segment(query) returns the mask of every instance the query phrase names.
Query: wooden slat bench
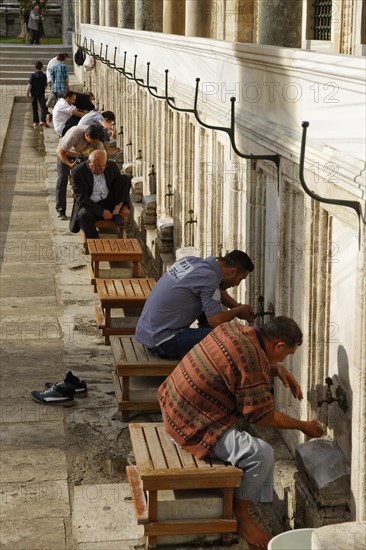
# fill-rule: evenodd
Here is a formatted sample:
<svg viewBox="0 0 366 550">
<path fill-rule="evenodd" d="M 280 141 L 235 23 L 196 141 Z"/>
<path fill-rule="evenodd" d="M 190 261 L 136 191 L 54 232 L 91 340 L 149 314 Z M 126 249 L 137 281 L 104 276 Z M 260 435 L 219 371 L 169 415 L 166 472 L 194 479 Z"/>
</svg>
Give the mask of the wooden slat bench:
<svg viewBox="0 0 366 550">
<path fill-rule="evenodd" d="M 134 330 L 114 325 L 111 316 L 111 310 L 115 308 L 122 308 L 123 310 L 142 309 L 150 292 L 156 283 L 156 280 L 152 278 L 135 278 L 133 279 L 96 279 L 96 287 L 100 303 L 96 308 L 97 325 L 102 331 L 105 338 L 105 343 L 109 345 L 109 336 L 114 335 L 133 334 Z"/>
<path fill-rule="evenodd" d="M 124 238 L 124 231 L 127 226 L 127 219 L 123 225 L 118 225 L 112 220 L 98 220 L 95 224 L 95 226 L 101 234 L 102 237 L 102 232 L 115 233 L 117 238 Z M 87 243 L 87 239 L 84 232 L 80 229 L 80 234 L 83 247 L 84 254 L 89 254 L 88 246 Z"/>
<path fill-rule="evenodd" d="M 118 263 L 123 262 L 132 262 L 133 266 L 133 277 L 137 277 L 141 276 L 141 268 L 140 263 L 143 258 L 143 253 L 137 239 L 87 239 L 88 248 L 91 258 L 91 281 L 96 292 L 96 286 L 95 281 L 99 276 L 99 263 L 102 262 Z"/>
<path fill-rule="evenodd" d="M 163 423 L 131 423 L 129 427 L 133 451 L 135 456 L 136 466 L 128 466 L 126 470 L 132 492 L 137 522 L 144 525 L 144 531 L 148 539 L 148 547 L 153 548 L 157 546 L 157 537 L 173 535 L 191 535 L 219 533 L 227 540 L 229 536 L 237 530 L 237 522 L 233 515 L 233 498 L 234 488 L 239 486 L 243 472 L 240 468 L 225 464 L 217 459 L 210 458 L 203 460 L 198 460 L 175 444 L 167 434 Z M 192 519 L 184 519 L 183 505 L 179 507 L 180 518 L 174 513 L 174 519 L 163 517 L 159 513 L 159 491 L 201 490 L 204 489 L 207 497 L 211 489 L 220 489 L 222 493 L 222 513 L 220 517 L 214 519 L 205 517 L 205 506 L 200 507 L 200 517 Z"/>
<path fill-rule="evenodd" d="M 147 348 L 135 340 L 134 336 L 123 335 L 125 336 L 110 336 L 111 348 L 114 360 L 115 370 L 112 374 L 115 393 L 119 408 L 122 412 L 122 417 L 124 421 L 128 421 L 129 416 L 128 411 L 160 411 L 155 389 L 152 389 L 153 395 L 149 397 L 149 386 L 139 391 L 140 395 L 134 398 L 132 395 L 133 390 L 130 385 L 130 378 L 134 378 L 147 379 L 148 383 L 152 384 L 156 383 L 160 384 L 173 370 L 180 360 L 168 360 L 162 359 L 149 352 Z"/>
</svg>

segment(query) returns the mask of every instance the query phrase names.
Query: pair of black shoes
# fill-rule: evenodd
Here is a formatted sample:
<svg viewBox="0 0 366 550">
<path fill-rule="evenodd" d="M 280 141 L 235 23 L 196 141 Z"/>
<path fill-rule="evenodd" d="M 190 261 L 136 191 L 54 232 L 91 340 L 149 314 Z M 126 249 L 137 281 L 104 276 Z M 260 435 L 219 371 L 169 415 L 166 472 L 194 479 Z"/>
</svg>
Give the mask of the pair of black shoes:
<svg viewBox="0 0 366 550">
<path fill-rule="evenodd" d="M 87 386 L 86 382 L 81 380 L 70 371 L 69 371 L 63 381 L 57 383 L 47 382 L 45 384 L 46 390 L 40 391 L 32 391 L 31 394 L 32 398 L 37 402 L 44 405 L 73 406 L 75 397 L 87 397 Z"/>
</svg>

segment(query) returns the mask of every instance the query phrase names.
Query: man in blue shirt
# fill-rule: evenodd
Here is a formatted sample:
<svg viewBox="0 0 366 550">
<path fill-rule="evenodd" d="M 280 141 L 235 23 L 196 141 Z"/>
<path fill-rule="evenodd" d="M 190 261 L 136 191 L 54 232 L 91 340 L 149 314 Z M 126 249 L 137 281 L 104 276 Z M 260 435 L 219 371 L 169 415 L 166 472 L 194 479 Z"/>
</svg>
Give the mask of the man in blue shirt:
<svg viewBox="0 0 366 550">
<path fill-rule="evenodd" d="M 68 70 L 66 64 L 67 59 L 65 53 L 60 53 L 57 57 L 58 63 L 53 66 L 51 70 L 52 86 L 52 90 L 54 94 L 56 101 L 66 93 L 69 89 L 69 83 Z"/>
<path fill-rule="evenodd" d="M 224 257 L 217 260 L 211 256 L 205 259 L 194 257 L 188 257 L 177 261 L 157 283 L 147 299 L 136 329 L 136 339 L 156 355 L 163 358 L 181 358 L 198 342 L 204 338 L 213 328 L 224 322 L 231 321 L 236 317 L 252 321 L 254 312 L 251 306 L 239 304 L 227 293 L 226 289 L 237 286 L 255 267 L 247 254 L 236 249 Z M 206 315 L 208 326 L 201 328 L 190 328 L 191 324 L 203 313 Z M 223 312 L 221 304 L 225 305 L 229 310 Z"/>
</svg>

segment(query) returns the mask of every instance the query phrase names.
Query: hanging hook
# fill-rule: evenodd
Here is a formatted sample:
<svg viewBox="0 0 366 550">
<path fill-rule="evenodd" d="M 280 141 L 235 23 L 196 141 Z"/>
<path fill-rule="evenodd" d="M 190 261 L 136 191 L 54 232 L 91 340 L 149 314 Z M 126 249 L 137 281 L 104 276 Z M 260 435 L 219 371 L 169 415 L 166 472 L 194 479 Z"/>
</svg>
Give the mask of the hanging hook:
<svg viewBox="0 0 366 550">
<path fill-rule="evenodd" d="M 135 54 L 134 57 L 134 63 L 133 78 L 136 83 L 140 86 L 142 87 L 146 87 L 147 86 L 143 84 L 144 82 L 144 80 L 143 79 L 139 79 L 136 77 L 136 73 L 137 59 L 138 55 Z"/>
<path fill-rule="evenodd" d="M 197 107 L 198 99 L 198 95 L 200 78 L 196 78 L 196 86 L 194 104 L 193 112 L 197 121 L 199 122 L 199 124 L 208 129 L 220 131 L 227 133 L 230 137 L 231 133 L 231 128 L 227 127 L 220 127 L 207 124 L 202 121 L 199 117 Z"/>
<path fill-rule="evenodd" d="M 148 62 L 147 65 L 147 86 L 148 90 L 153 97 L 157 99 L 162 99 L 166 100 L 166 95 L 162 96 L 159 95 L 152 92 L 152 90 L 156 90 L 154 91 L 157 92 L 157 87 L 153 86 L 150 86 L 149 81 L 150 83 L 150 62 Z M 173 97 L 169 97 L 169 100 L 174 101 L 174 99 Z"/>
<path fill-rule="evenodd" d="M 175 100 L 174 99 L 174 98 L 168 96 L 168 75 L 169 71 L 167 68 L 165 71 L 165 98 L 169 107 L 179 112 L 192 113 L 194 113 L 194 109 L 189 109 L 179 108 L 170 102 Z"/>
<path fill-rule="evenodd" d="M 124 75 L 128 80 L 132 80 L 133 78 L 133 77 L 132 73 L 128 72 L 125 71 L 126 61 L 127 51 L 124 51 L 124 58 L 123 67 L 116 67 L 116 70 Z"/>
<path fill-rule="evenodd" d="M 300 157 L 299 168 L 299 174 L 300 182 L 304 190 L 310 197 L 319 202 L 336 205 L 342 206 L 349 207 L 355 210 L 357 214 L 359 223 L 359 247 L 361 240 L 361 220 L 366 224 L 366 220 L 363 218 L 361 205 L 358 201 L 354 201 L 337 199 L 330 199 L 320 196 L 309 189 L 305 181 L 304 174 L 304 167 L 307 129 L 309 126 L 309 121 L 302 121 L 302 127 L 303 129 L 302 136 Z"/>
</svg>

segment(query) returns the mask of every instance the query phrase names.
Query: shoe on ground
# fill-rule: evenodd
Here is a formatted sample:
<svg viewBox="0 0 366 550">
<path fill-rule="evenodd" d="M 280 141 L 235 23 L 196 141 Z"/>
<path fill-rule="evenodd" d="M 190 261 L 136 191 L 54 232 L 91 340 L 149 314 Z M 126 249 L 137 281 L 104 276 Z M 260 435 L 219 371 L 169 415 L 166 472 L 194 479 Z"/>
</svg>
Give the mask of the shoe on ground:
<svg viewBox="0 0 366 550">
<path fill-rule="evenodd" d="M 62 220 L 67 220 L 68 218 L 65 213 L 66 212 L 58 211 L 58 215 L 57 213 L 59 219 Z"/>
<path fill-rule="evenodd" d="M 48 405 L 61 406 L 68 407 L 74 405 L 74 398 L 75 392 L 74 388 L 67 384 L 61 383 L 51 387 L 43 391 L 32 391 L 31 394 L 32 398 L 37 402 L 44 405 Z"/>
<path fill-rule="evenodd" d="M 47 127 L 48 129 L 49 125 L 47 122 L 43 121 L 39 124 L 42 125 L 40 126 Z"/>
<path fill-rule="evenodd" d="M 53 387 L 57 389 L 60 385 L 62 388 L 65 384 L 69 386 L 74 389 L 75 393 L 75 397 L 86 397 L 88 391 L 86 382 L 79 379 L 77 376 L 73 375 L 72 371 L 69 371 L 66 376 L 64 380 L 61 382 L 56 383 L 48 382 L 45 383 L 45 387 L 49 389 Z"/>
<path fill-rule="evenodd" d="M 33 128 L 37 128 L 39 125 L 39 123 L 33 123 Z"/>
</svg>

